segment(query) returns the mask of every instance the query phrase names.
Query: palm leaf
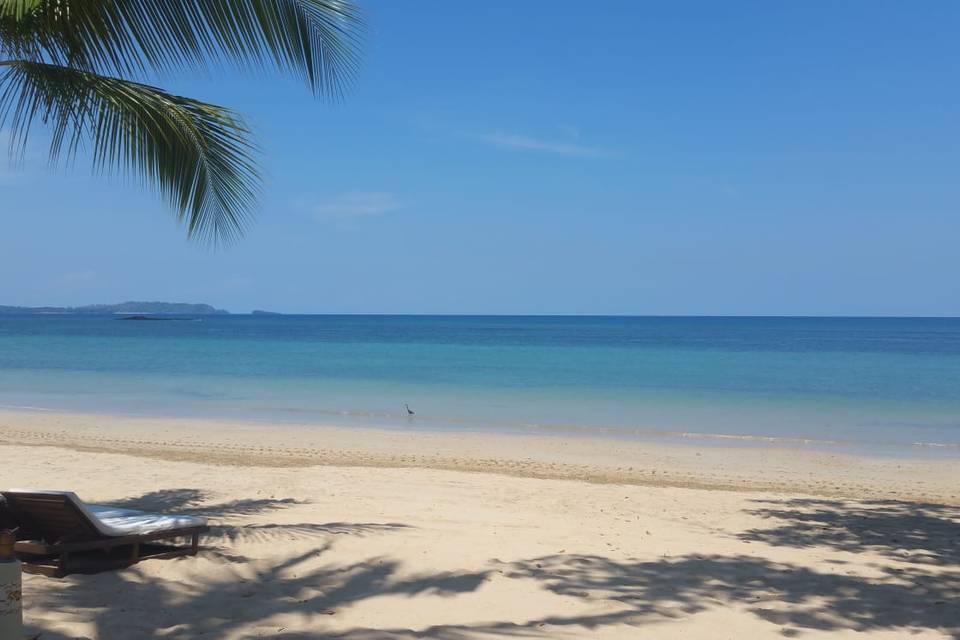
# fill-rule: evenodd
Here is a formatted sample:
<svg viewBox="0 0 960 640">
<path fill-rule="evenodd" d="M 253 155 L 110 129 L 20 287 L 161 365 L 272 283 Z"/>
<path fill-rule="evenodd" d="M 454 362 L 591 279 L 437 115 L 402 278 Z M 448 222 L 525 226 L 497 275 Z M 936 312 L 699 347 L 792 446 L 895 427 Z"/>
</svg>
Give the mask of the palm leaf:
<svg viewBox="0 0 960 640">
<path fill-rule="evenodd" d="M 128 170 L 157 187 L 171 202 L 192 236 L 225 242 L 239 235 L 252 212 L 259 183 L 247 129 L 239 119 L 226 109 L 170 94 L 144 83 L 160 73 L 187 68 L 232 63 L 242 67 L 291 71 L 317 94 L 337 97 L 356 69 L 361 20 L 349 0 L 0 0 L 0 59 L 0 90 L 0 123 L 12 126 L 11 152 L 22 152 L 32 125 L 37 120 L 52 126 L 51 158 L 72 157 L 81 146 L 90 144 L 97 167 Z"/>
<path fill-rule="evenodd" d="M 149 71 L 165 72 L 190 67 L 204 67 L 212 63 L 234 62 L 245 67 L 287 69 L 306 81 L 314 92 L 337 97 L 356 68 L 361 20 L 353 4 L 343 0 L 0 0 L 0 40 L 12 57 L 68 66 L 106 75 L 137 75 Z"/>
<path fill-rule="evenodd" d="M 42 4 L 43 0 L 2 0 L 0 3 L 0 17 L 12 16 L 19 19 L 35 10 Z"/>
<path fill-rule="evenodd" d="M 14 147 L 22 149 L 32 124 L 38 120 L 52 127 L 51 159 L 72 156 L 80 147 L 89 143 L 96 167 L 104 169 L 123 169 L 157 186 L 186 225 L 189 236 L 209 241 L 229 241 L 241 234 L 255 204 L 259 181 L 246 126 L 230 110 L 171 94 L 148 85 L 51 64 L 19 61 L 3 63 L 0 69 L 0 126 L 10 126 Z"/>
</svg>

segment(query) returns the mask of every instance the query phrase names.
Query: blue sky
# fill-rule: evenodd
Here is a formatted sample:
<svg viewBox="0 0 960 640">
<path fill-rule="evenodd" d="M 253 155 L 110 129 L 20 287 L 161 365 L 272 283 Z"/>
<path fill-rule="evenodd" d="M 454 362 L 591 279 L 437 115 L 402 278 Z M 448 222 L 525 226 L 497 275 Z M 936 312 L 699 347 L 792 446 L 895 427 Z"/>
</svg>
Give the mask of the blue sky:
<svg viewBox="0 0 960 640">
<path fill-rule="evenodd" d="M 169 89 L 236 108 L 247 115 L 263 148 L 267 180 L 261 215 L 242 243 L 217 253 L 189 243 L 158 199 L 121 179 L 94 178 L 82 158 L 71 172 L 45 170 L 40 136 L 32 157 L 21 171 L 0 164 L 0 304 L 78 304 L 136 299 L 203 301 L 238 312 L 258 308 L 289 312 L 914 315 L 960 315 L 960 4 L 952 1 L 678 2 L 505 0 L 485 3 L 362 0 L 370 24 L 362 70 L 343 104 L 319 102 L 294 81 L 229 73 L 187 74 L 164 81 Z"/>
</svg>

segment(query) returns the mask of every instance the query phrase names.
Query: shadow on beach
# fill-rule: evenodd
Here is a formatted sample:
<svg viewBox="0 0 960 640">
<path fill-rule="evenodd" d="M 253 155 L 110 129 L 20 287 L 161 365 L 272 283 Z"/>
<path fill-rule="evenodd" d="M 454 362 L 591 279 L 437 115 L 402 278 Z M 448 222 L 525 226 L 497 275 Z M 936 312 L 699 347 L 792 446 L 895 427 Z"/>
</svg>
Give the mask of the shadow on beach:
<svg viewBox="0 0 960 640">
<path fill-rule="evenodd" d="M 97 627 L 96 638 L 141 637 L 148 627 L 157 638 L 214 638 L 261 633 L 278 638 L 342 638 L 348 640 L 485 640 L 498 637 L 545 638 L 564 633 L 586 637 L 604 628 L 623 625 L 637 627 L 675 620 L 711 610 L 732 607 L 777 626 L 771 631 L 790 638 L 807 630 L 890 631 L 905 634 L 933 630 L 960 639 L 960 569 L 957 565 L 960 524 L 956 508 L 886 501 L 873 503 L 818 500 L 759 501 L 755 514 L 771 520 L 771 528 L 746 531 L 738 537 L 753 544 L 760 555 L 688 555 L 650 560 L 617 560 L 598 555 L 556 554 L 513 562 L 494 561 L 477 571 L 408 574 L 396 559 L 376 556 L 360 563 L 338 563 L 331 549 L 335 535 L 385 535 L 406 526 L 339 523 L 311 525 L 301 534 L 295 524 L 289 535 L 317 536 L 317 548 L 256 572 L 255 578 L 233 576 L 177 582 L 144 574 L 138 567 L 122 572 L 68 578 L 62 588 L 39 593 L 30 606 L 42 611 L 62 607 L 89 612 Z M 557 614 L 523 621 L 495 620 L 478 624 L 443 625 L 417 630 L 398 628 L 355 628 L 324 632 L 325 621 L 341 610 L 384 595 L 452 597 L 477 591 L 485 582 L 511 580 L 582 602 L 585 613 Z M 879 553 L 884 562 L 870 565 L 871 577 L 854 575 L 841 557 L 827 559 L 825 570 L 762 558 L 763 545 L 817 548 L 826 552 L 856 552 L 867 549 Z M 312 631 L 285 631 L 269 620 L 277 614 L 294 612 L 312 621 Z M 111 594 L 124 593 L 125 619 L 138 621 L 142 626 L 132 627 L 110 614 Z M 67 637 L 35 627 L 42 640 L 62 640 Z M 330 561 L 318 568 L 307 563 L 329 557 Z M 258 525 L 253 531 L 273 532 L 272 525 Z M 224 535 L 214 541 L 228 545 L 234 539 Z M 278 507 L 265 502 L 257 508 L 269 510 Z M 239 507 L 223 504 L 225 513 Z"/>
<path fill-rule="evenodd" d="M 869 550 L 891 558 L 915 563 L 939 565 L 960 563 L 960 508 L 942 505 L 884 500 L 862 502 L 816 499 L 793 499 L 779 501 L 757 500 L 758 507 L 750 512 L 754 515 L 777 521 L 777 525 L 769 529 L 753 529 L 740 536 L 743 540 L 796 548 L 823 547 L 854 553 Z"/>
<path fill-rule="evenodd" d="M 172 512 L 216 518 L 225 518 L 256 515 L 305 503 L 292 498 L 254 498 L 211 503 L 211 493 L 202 490 L 189 488 L 187 489 L 166 489 L 149 492 L 142 495 L 111 502 L 112 506 L 158 512 Z"/>
<path fill-rule="evenodd" d="M 367 535 L 410 527 L 399 523 L 359 523 L 351 522 L 256 524 L 229 524 L 224 521 L 262 514 L 308 503 L 304 501 L 290 498 L 260 498 L 212 502 L 210 493 L 195 489 L 154 490 L 141 496 L 111 502 L 113 506 L 151 511 L 203 516 L 211 519 L 211 529 L 204 537 L 205 550 L 225 555 L 226 551 L 217 546 L 240 542 L 263 542 L 304 538 L 324 538 L 330 535 Z M 236 559 L 246 560 L 242 557 L 232 556 Z"/>
</svg>

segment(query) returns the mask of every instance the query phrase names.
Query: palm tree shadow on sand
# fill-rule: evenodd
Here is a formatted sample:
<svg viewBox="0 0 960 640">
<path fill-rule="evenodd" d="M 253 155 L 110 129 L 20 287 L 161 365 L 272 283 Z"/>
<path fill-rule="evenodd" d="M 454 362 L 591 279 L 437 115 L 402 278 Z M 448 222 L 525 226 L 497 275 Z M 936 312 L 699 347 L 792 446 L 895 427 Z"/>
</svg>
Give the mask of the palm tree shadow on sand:
<svg viewBox="0 0 960 640">
<path fill-rule="evenodd" d="M 64 607 L 88 612 L 96 622 L 97 638 L 131 637 L 226 638 L 240 633 L 290 639 L 342 638 L 348 640 L 488 640 L 495 637 L 546 638 L 564 634 L 585 637 L 605 628 L 657 625 L 732 605 L 770 625 L 770 632 L 793 638 L 808 630 L 885 631 L 906 635 L 931 630 L 960 640 L 960 570 L 956 565 L 956 546 L 960 533 L 956 511 L 949 507 L 886 502 L 873 512 L 868 505 L 833 501 L 775 501 L 757 505 L 774 526 L 739 534 L 755 544 L 758 555 L 691 555 L 651 560 L 620 560 L 597 555 L 557 554 L 513 562 L 492 561 L 477 571 L 408 574 L 394 557 L 373 557 L 358 563 L 338 563 L 329 550 L 337 535 L 349 535 L 345 522 L 341 533 L 331 533 L 318 550 L 293 557 L 278 565 L 260 569 L 253 580 L 239 578 L 240 574 L 176 584 L 143 574 L 139 569 L 79 578 L 62 589 L 41 594 L 31 605 L 41 611 Z M 580 602 L 579 614 L 558 605 L 558 614 L 526 620 L 490 620 L 478 623 L 438 625 L 420 629 L 390 628 L 330 628 L 335 613 L 384 595 L 457 597 L 474 592 L 490 580 L 512 580 Z M 856 552 L 860 543 L 880 553 L 885 562 L 873 565 L 869 577 L 847 573 L 838 557 L 825 571 L 762 558 L 765 544 Z M 124 593 L 123 606 L 138 611 L 142 627 L 130 628 L 110 616 L 106 593 Z M 309 621 L 309 631 L 281 631 L 272 619 L 278 614 L 293 612 Z M 922 518 L 895 537 L 891 533 L 886 549 L 873 532 L 894 531 L 909 517 Z M 895 554 L 895 546 L 907 540 L 914 552 L 908 557 Z M 42 640 L 62 640 L 67 637 L 35 627 Z M 361 526 L 357 535 L 388 533 L 389 528 L 372 532 Z M 482 612 L 466 611 L 465 615 L 482 618 Z M 811 524 L 827 520 L 827 528 Z"/>
<path fill-rule="evenodd" d="M 285 508 L 307 502 L 289 498 L 254 498 L 217 502 L 213 502 L 213 495 L 209 492 L 192 488 L 182 488 L 180 489 L 166 489 L 149 492 L 142 495 L 111 502 L 111 504 L 118 507 L 160 512 L 175 512 L 217 518 L 224 518 L 255 515 Z"/>
<path fill-rule="evenodd" d="M 192 488 L 154 490 L 143 495 L 112 502 L 113 506 L 166 513 L 179 513 L 209 517 L 210 531 L 202 537 L 204 552 L 230 562 L 244 562 L 249 559 L 232 550 L 231 546 L 240 543 L 280 542 L 284 540 L 307 539 L 325 540 L 334 535 L 363 536 L 410 528 L 402 523 L 342 522 L 312 523 L 283 523 L 249 524 L 242 522 L 230 522 L 250 516 L 268 513 L 308 503 L 308 501 L 291 498 L 254 498 L 216 502 L 209 492 Z"/>
<path fill-rule="evenodd" d="M 757 508 L 750 513 L 777 522 L 773 528 L 750 530 L 739 536 L 745 540 L 783 547 L 823 547 L 854 553 L 869 550 L 891 558 L 917 564 L 960 564 L 960 508 L 944 505 L 883 500 L 860 502 L 806 498 L 787 500 L 756 500 Z"/>
</svg>

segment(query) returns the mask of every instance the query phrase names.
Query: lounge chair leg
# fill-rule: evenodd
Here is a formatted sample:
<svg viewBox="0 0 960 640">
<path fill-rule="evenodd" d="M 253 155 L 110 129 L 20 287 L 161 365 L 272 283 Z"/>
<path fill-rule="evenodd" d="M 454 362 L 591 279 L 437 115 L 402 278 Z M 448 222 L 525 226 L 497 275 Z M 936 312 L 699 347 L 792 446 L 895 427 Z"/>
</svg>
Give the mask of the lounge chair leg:
<svg viewBox="0 0 960 640">
<path fill-rule="evenodd" d="M 131 559 L 130 557 L 131 563 L 135 563 L 139 562 L 140 554 L 140 544 L 135 542 L 132 546 Z"/>
<path fill-rule="evenodd" d="M 66 575 L 68 563 L 69 553 L 63 551 L 59 557 L 57 571 L 60 575 Z"/>
<path fill-rule="evenodd" d="M 191 541 L 191 555 L 195 555 L 198 553 L 199 541 L 199 533 L 193 533 Z"/>
</svg>

